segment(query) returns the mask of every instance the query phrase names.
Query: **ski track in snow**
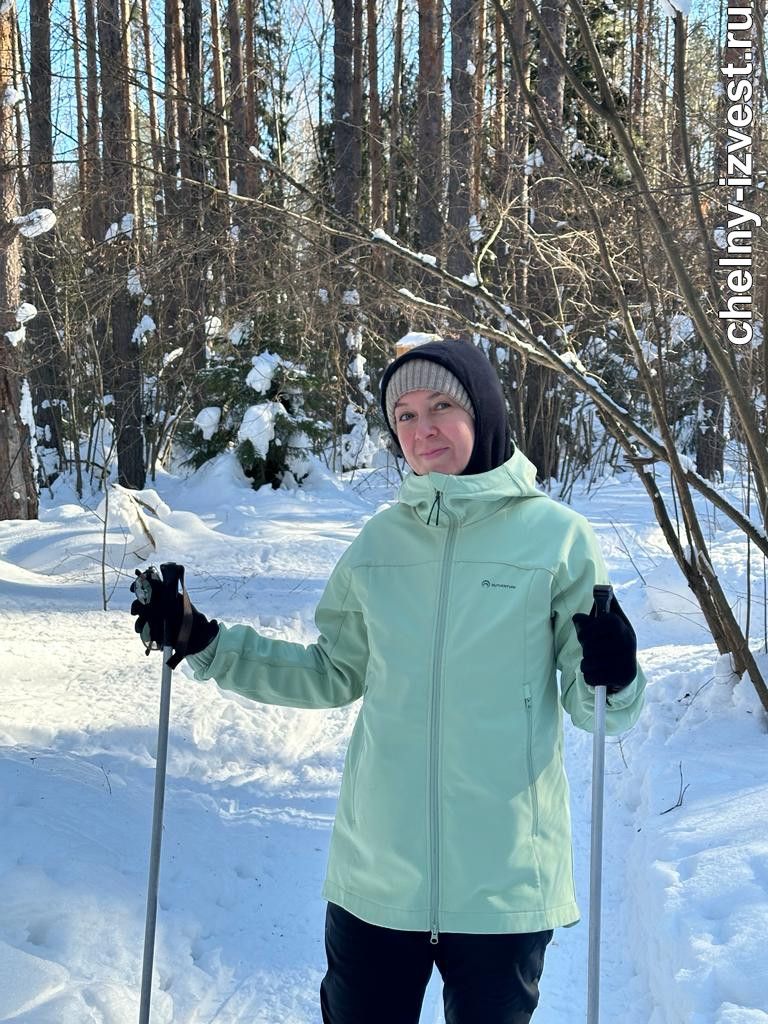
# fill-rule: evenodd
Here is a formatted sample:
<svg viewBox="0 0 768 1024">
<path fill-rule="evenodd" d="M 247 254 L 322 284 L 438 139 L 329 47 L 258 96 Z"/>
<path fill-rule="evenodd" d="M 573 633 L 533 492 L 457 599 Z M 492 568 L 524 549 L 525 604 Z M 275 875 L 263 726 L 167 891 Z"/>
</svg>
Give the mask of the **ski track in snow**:
<svg viewBox="0 0 768 1024">
<path fill-rule="evenodd" d="M 60 495 L 37 523 L 0 523 L 0 830 L 0 1020 L 28 1024 L 128 1024 L 138 1017 L 160 672 L 159 656 L 144 657 L 128 616 L 128 583 L 145 539 L 126 512 L 109 526 L 108 558 L 123 574 L 109 573 L 110 611 L 100 611 L 100 523 Z M 597 528 L 618 595 L 638 630 L 641 659 L 650 680 L 648 709 L 630 734 L 608 740 L 606 759 L 601 1020 L 631 1024 L 768 1024 L 768 975 L 763 950 L 768 921 L 768 792 L 765 785 L 765 726 L 746 682 L 736 689 L 712 678 L 717 654 L 664 550 L 640 487 L 616 481 L 575 503 Z M 319 1024 L 318 990 L 324 967 L 322 879 L 346 745 L 358 708 L 313 712 L 257 705 L 179 673 L 174 676 L 152 1013 L 152 1024 Z M 187 481 L 161 476 L 156 487 L 169 507 L 147 521 L 159 547 L 150 560 L 185 562 L 192 599 L 206 612 L 228 622 L 247 621 L 268 634 L 308 643 L 314 638 L 313 610 L 332 566 L 364 521 L 393 491 L 364 476 L 343 488 L 324 475 L 306 493 L 254 492 L 226 458 Z M 582 921 L 575 928 L 557 930 L 546 959 L 536 1024 L 569 1024 L 586 1018 L 591 736 L 567 726 L 566 743 L 574 829 L 574 856 Z M 443 1024 L 440 979 L 435 971 L 425 999 L 420 1024 Z M 680 809 L 662 814 L 678 798 L 680 770 L 691 787 Z M 744 565 L 731 561 L 730 586 L 743 586 Z M 647 581 L 643 587 L 626 549 Z"/>
</svg>

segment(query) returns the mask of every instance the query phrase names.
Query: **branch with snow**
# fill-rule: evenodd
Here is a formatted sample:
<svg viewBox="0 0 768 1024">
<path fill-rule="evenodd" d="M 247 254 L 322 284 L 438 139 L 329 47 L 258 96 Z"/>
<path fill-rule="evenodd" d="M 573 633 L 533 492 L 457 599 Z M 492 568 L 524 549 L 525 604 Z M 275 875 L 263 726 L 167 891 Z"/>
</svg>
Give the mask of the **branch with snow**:
<svg viewBox="0 0 768 1024">
<path fill-rule="evenodd" d="M 48 208 L 38 208 L 27 214 L 14 218 L 12 223 L 23 237 L 34 238 L 53 229 L 56 223 L 56 215 Z"/>
</svg>

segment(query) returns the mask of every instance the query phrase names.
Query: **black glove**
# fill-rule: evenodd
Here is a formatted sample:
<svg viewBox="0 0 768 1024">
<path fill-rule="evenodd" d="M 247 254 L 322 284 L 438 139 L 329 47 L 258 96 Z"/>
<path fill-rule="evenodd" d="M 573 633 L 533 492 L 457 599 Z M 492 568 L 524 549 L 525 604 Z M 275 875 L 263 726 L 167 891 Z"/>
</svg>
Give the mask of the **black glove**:
<svg viewBox="0 0 768 1024">
<path fill-rule="evenodd" d="M 586 683 L 591 686 L 605 685 L 609 694 L 617 693 L 631 683 L 637 674 L 636 649 L 636 636 L 634 630 L 615 597 L 611 598 L 610 610 L 598 616 L 594 602 L 589 615 L 578 613 L 571 617 L 584 655 L 580 667 Z"/>
<path fill-rule="evenodd" d="M 164 642 L 175 649 L 179 646 L 179 637 L 184 619 L 184 596 L 176 591 L 168 596 L 167 589 L 158 574 L 153 570 L 143 574 L 136 570 L 137 579 L 131 585 L 130 590 L 137 595 L 130 608 L 130 613 L 138 617 L 134 627 L 144 643 L 148 655 L 153 646 L 162 649 Z M 187 598 L 188 610 L 192 617 L 187 641 L 168 662 L 173 668 L 187 655 L 199 653 L 207 647 L 218 634 L 219 626 L 216 620 L 209 620 L 190 603 Z"/>
</svg>

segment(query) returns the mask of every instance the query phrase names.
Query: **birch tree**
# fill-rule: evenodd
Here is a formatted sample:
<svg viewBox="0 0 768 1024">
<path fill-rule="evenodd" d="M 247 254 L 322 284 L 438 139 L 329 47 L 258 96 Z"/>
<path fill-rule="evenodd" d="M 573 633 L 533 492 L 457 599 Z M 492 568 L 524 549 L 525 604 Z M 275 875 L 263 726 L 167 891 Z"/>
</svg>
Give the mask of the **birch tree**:
<svg viewBox="0 0 768 1024">
<path fill-rule="evenodd" d="M 17 194 L 20 169 L 18 161 L 14 99 L 17 93 L 17 83 L 13 58 L 13 37 L 16 30 L 16 4 L 6 2 L 0 8 L 0 111 L 0 519 L 36 519 L 38 512 L 38 500 L 32 462 L 30 427 L 32 423 L 30 394 L 21 367 L 21 347 L 24 332 L 20 329 L 16 314 L 20 304 L 21 253 L 17 227 L 14 222 L 19 213 Z"/>
</svg>

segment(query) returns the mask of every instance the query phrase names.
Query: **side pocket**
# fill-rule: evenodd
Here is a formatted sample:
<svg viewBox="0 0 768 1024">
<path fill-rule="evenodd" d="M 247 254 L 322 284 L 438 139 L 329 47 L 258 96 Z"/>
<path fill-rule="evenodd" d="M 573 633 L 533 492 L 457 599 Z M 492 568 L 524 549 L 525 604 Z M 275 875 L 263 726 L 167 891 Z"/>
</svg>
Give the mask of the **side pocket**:
<svg viewBox="0 0 768 1024">
<path fill-rule="evenodd" d="M 530 791 L 531 795 L 532 815 L 532 835 L 537 836 L 539 825 L 539 805 L 536 778 L 533 755 L 533 720 L 532 697 L 530 685 L 526 683 L 523 688 L 526 717 L 526 748 Z"/>
<path fill-rule="evenodd" d="M 361 747 L 353 763 L 350 764 L 351 778 L 350 808 L 352 824 L 357 824 L 358 818 L 358 785 L 360 766 L 363 754 L 363 746 L 361 741 Z"/>
</svg>

